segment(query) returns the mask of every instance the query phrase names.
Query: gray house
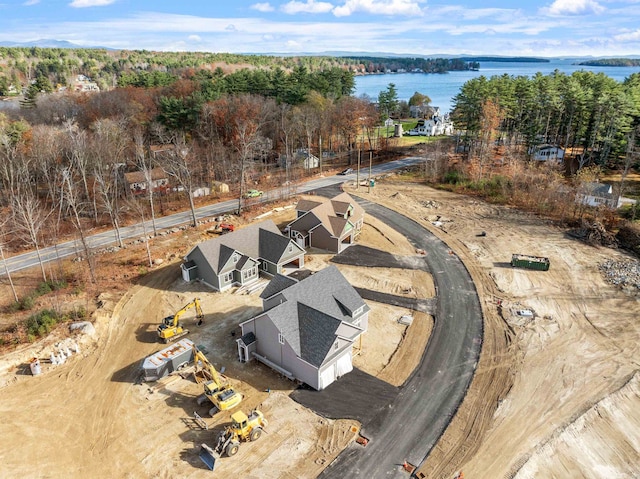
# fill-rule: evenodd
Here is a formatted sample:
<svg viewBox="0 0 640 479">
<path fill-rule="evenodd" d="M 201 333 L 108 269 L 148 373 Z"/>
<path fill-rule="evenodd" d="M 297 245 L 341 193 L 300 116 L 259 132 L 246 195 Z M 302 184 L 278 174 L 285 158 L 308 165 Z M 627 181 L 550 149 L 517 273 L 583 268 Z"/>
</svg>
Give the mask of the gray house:
<svg viewBox="0 0 640 479">
<path fill-rule="evenodd" d="M 330 266 L 299 281 L 282 275 L 276 275 L 262 293 L 264 313 L 242 323 L 242 337 L 237 340 L 239 357 L 242 362 L 257 359 L 290 379 L 303 382 L 317 390 L 322 390 L 341 376 L 352 370 L 353 345 L 367 329 L 369 307 L 334 265 Z"/>
<path fill-rule="evenodd" d="M 256 281 L 261 273 L 271 276 L 303 267 L 305 250 L 289 238 L 282 235 L 273 221 L 267 220 L 198 244 L 187 254 L 181 267 L 183 279 L 187 281 L 199 280 L 217 290 L 222 291 L 234 286 L 241 286 Z"/>
<path fill-rule="evenodd" d="M 614 194 L 612 185 L 596 182 L 585 182 L 580 185 L 576 194 L 576 202 L 584 205 L 596 207 L 603 206 L 613 209 L 619 208 L 622 204 L 621 199 Z"/>
<path fill-rule="evenodd" d="M 300 200 L 296 207 L 297 218 L 286 227 L 290 237 L 303 247 L 313 247 L 339 253 L 355 241 L 355 239 L 360 232 L 364 221 L 364 209 L 357 204 L 349 194 L 345 193 L 341 194 L 327 201 Z"/>
</svg>

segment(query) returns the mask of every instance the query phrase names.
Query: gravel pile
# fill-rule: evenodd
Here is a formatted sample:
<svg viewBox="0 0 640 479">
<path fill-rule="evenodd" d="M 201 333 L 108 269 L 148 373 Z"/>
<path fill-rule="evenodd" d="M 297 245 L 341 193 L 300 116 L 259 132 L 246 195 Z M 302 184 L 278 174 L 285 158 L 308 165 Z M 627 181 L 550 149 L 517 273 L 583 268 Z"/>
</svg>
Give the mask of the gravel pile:
<svg viewBox="0 0 640 479">
<path fill-rule="evenodd" d="M 604 276 L 606 281 L 611 284 L 617 285 L 624 288 L 634 288 L 640 290 L 640 261 L 620 261 L 608 260 L 598 266 Z"/>
</svg>

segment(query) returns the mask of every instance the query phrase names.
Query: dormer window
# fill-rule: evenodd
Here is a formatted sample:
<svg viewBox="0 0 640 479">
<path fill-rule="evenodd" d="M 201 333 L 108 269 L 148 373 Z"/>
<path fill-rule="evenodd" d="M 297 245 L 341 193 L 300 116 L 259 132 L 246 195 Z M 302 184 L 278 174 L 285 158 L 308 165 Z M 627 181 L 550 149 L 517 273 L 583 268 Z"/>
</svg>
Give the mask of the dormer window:
<svg viewBox="0 0 640 479">
<path fill-rule="evenodd" d="M 357 309 L 353 312 L 352 317 L 354 317 L 354 318 L 358 316 L 363 312 L 364 306 L 361 306 L 361 307 Z"/>
<path fill-rule="evenodd" d="M 291 244 L 289 244 L 288 250 L 290 253 L 293 252 L 293 245 Z"/>
<path fill-rule="evenodd" d="M 232 257 L 232 261 L 233 263 L 237 263 L 238 259 L 238 256 L 235 252 Z"/>
<path fill-rule="evenodd" d="M 339 348 L 339 342 L 337 339 L 336 342 L 334 344 L 334 350 L 338 350 Z"/>
<path fill-rule="evenodd" d="M 284 335 L 281 333 L 279 333 L 278 336 L 278 340 L 279 344 L 284 345 L 285 343 Z"/>
</svg>

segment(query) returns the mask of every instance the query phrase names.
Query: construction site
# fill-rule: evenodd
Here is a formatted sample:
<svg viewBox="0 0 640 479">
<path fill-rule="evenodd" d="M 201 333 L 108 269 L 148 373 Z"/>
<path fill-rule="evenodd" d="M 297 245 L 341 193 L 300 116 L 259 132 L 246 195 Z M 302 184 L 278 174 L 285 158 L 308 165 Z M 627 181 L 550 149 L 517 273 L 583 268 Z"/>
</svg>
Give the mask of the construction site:
<svg viewBox="0 0 640 479">
<path fill-rule="evenodd" d="M 89 324 L 70 332 L 64 325 L 42 340 L 19 348 L 0 358 L 1 435 L 10 446 L 0 452 L 5 477 L 175 477 L 316 478 L 329 468 L 345 450 L 356 451 L 387 439 L 366 434 L 360 417 L 328 417 L 294 399 L 303 386 L 259 361 L 241 362 L 237 356 L 242 323 L 261 314 L 267 277 L 251 288 L 233 288 L 220 292 L 200 282 L 185 282 L 181 273 L 182 260 L 195 244 L 219 234 L 206 226 L 168 236 L 154 245 L 162 260 L 127 291 L 108 287 L 98 298 Z M 637 288 L 623 288 L 607 280 L 602 264 L 632 264 L 638 261 L 621 250 L 586 245 L 539 218 L 504 207 L 402 181 L 390 174 L 369 191 L 346 182 L 343 189 L 353 195 L 398 211 L 443 241 L 472 277 L 482 310 L 483 330 L 480 354 L 464 398 L 452 417 L 443 418 L 444 433 L 423 462 L 404 457 L 395 458 L 397 477 L 444 478 L 636 477 L 640 462 L 639 326 L 640 297 Z M 382 404 L 389 390 L 400 391 L 421 363 L 437 318 L 428 312 L 364 298 L 369 309 L 367 329 L 353 352 L 353 373 L 364 374 L 386 386 L 366 392 Z M 335 261 L 335 254 L 311 247 L 304 255 L 304 269 L 317 273 L 333 264 L 355 289 L 428 302 L 451 292 L 437 291 L 432 274 L 418 268 L 389 268 Z M 344 254 L 390 253 L 399 263 L 410 264 L 430 256 L 389 225 L 367 214 L 358 239 Z M 314 197 L 303 197 L 260 211 L 282 228 L 295 219 L 294 203 Z M 240 231 L 256 218 L 231 218 L 229 231 Z"/>
</svg>

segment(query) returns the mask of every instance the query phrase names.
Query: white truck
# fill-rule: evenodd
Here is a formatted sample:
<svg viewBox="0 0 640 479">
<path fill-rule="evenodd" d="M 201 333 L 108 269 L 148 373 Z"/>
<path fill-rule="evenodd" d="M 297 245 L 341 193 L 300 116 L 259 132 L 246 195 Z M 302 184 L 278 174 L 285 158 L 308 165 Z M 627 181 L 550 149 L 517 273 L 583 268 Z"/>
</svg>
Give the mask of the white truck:
<svg viewBox="0 0 640 479">
<path fill-rule="evenodd" d="M 168 347 L 149 356 L 143 361 L 143 375 L 145 381 L 155 381 L 187 365 L 193 361 L 193 349 L 194 343 L 189 339 L 183 339 Z"/>
</svg>

